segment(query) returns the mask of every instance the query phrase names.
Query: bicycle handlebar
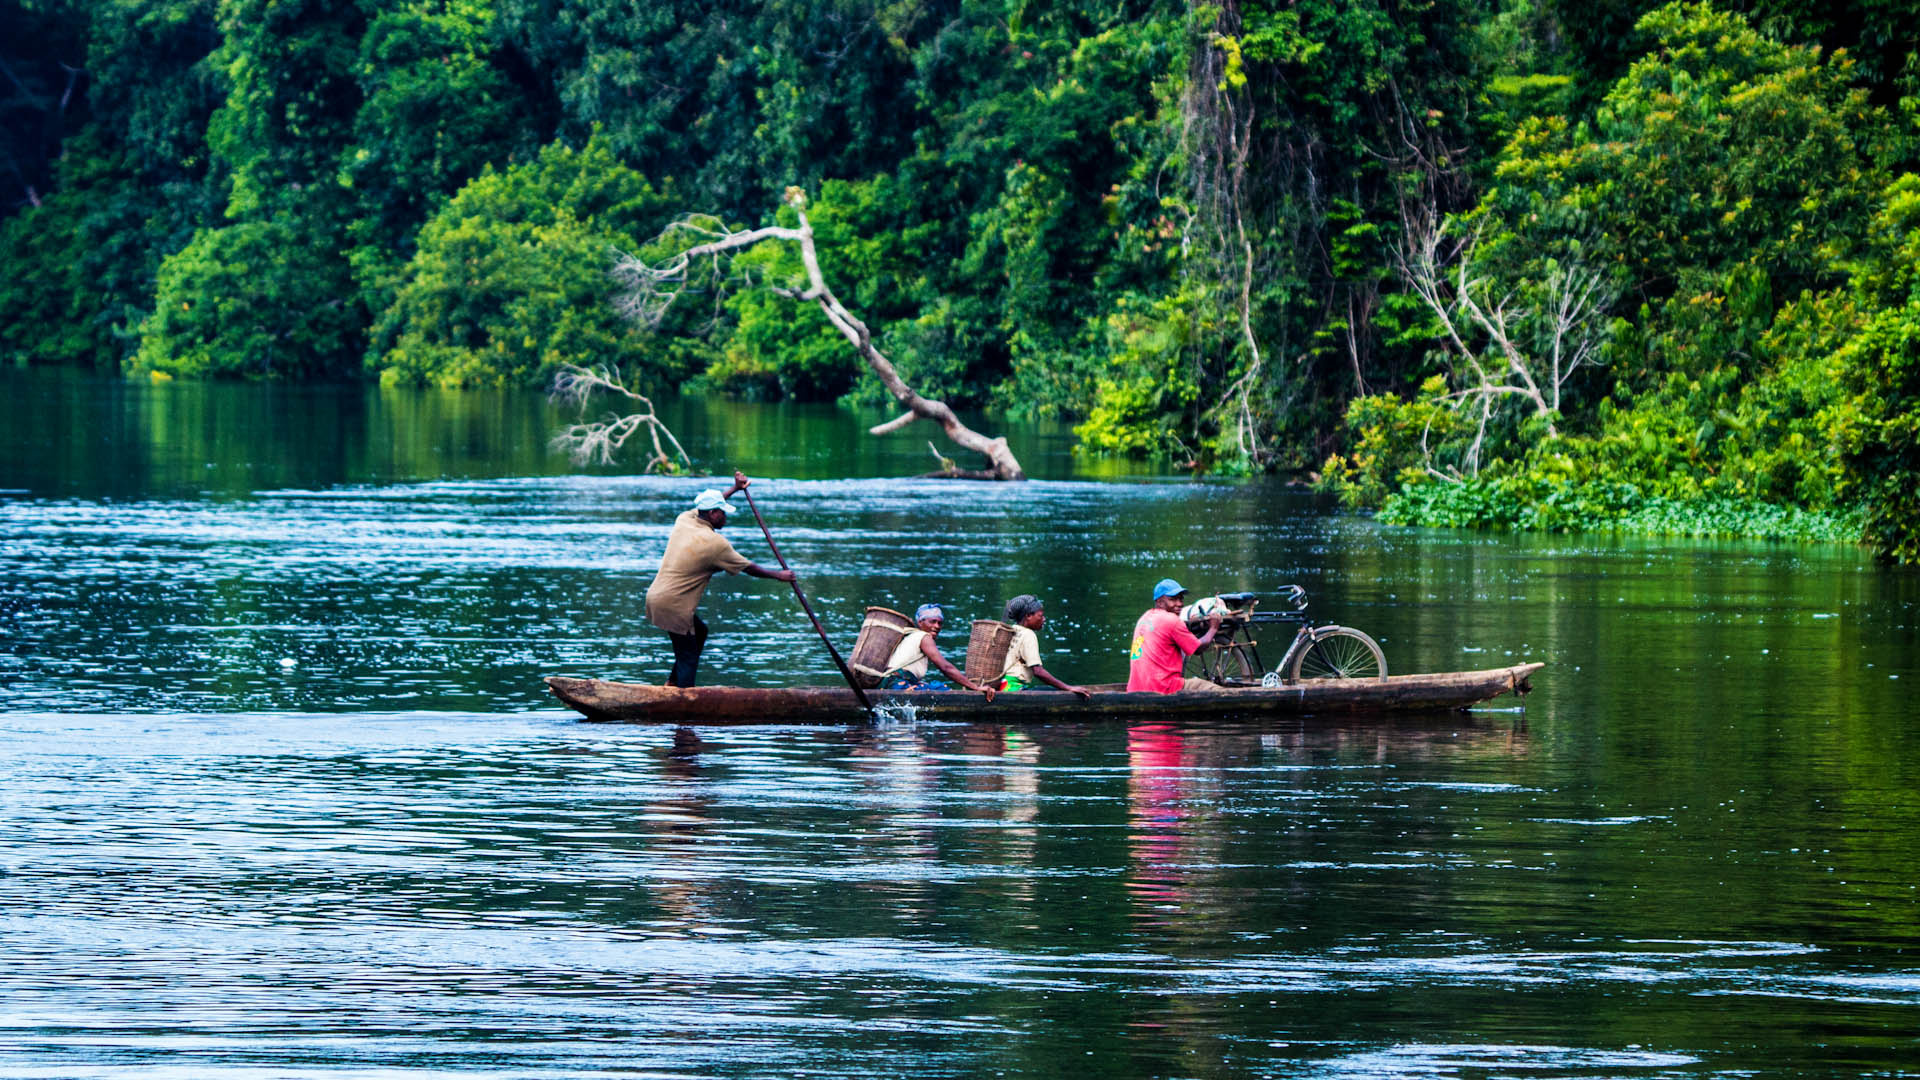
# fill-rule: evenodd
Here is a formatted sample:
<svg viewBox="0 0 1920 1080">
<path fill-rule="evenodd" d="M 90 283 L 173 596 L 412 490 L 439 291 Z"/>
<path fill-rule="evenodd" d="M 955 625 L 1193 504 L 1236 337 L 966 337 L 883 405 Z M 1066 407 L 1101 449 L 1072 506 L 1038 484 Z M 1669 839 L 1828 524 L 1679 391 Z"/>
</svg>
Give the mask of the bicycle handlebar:
<svg viewBox="0 0 1920 1080">
<path fill-rule="evenodd" d="M 1276 595 L 1281 602 L 1290 605 L 1290 610 L 1277 610 L 1259 611 L 1253 610 L 1258 602 L 1258 594 L 1247 592 L 1220 594 L 1220 599 L 1228 602 L 1229 610 L 1221 614 L 1223 624 L 1244 624 L 1258 622 L 1303 622 L 1306 605 L 1306 590 L 1298 585 L 1290 584 L 1278 588 Z"/>
</svg>

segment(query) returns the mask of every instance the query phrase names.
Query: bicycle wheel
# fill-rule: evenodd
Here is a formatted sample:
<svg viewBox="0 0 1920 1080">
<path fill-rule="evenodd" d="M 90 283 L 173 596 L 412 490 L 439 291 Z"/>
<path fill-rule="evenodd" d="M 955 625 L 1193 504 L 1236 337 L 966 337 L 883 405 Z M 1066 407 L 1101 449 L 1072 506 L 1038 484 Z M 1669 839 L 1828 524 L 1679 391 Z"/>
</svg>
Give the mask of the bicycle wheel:
<svg viewBox="0 0 1920 1080">
<path fill-rule="evenodd" d="M 1200 677 L 1225 685 L 1258 681 L 1260 673 L 1249 646 L 1230 645 L 1220 648 L 1209 646 L 1189 656 L 1184 666 L 1183 674 L 1190 677 Z"/>
<path fill-rule="evenodd" d="M 1313 640 L 1297 651 L 1287 672 L 1288 681 L 1335 679 L 1367 679 L 1384 678 L 1388 673 L 1383 651 L 1371 637 L 1360 631 L 1346 627 L 1329 626 L 1315 629 Z"/>
<path fill-rule="evenodd" d="M 1214 672 L 1208 677 L 1223 685 L 1245 685 L 1258 682 L 1260 673 L 1249 648 L 1242 645 L 1234 645 L 1222 650 L 1218 656 Z"/>
</svg>

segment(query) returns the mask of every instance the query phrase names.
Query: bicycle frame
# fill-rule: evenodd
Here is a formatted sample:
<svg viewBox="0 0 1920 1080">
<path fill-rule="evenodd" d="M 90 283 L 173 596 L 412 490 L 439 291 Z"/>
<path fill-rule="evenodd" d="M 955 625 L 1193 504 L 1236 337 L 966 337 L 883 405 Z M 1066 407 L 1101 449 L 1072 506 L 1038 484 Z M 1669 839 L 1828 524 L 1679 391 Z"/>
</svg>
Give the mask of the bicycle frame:
<svg viewBox="0 0 1920 1080">
<path fill-rule="evenodd" d="M 1385 663 L 1375 643 L 1364 634 L 1335 624 L 1313 626 L 1306 613 L 1305 591 L 1297 586 L 1288 586 L 1282 594 L 1294 604 L 1291 612 L 1256 612 L 1259 598 L 1245 593 L 1224 597 L 1231 609 L 1223 618 L 1220 632 L 1208 647 L 1195 655 L 1203 676 L 1221 685 L 1245 685 L 1248 677 L 1271 686 L 1276 678 L 1290 682 L 1297 658 L 1323 640 L 1333 637 L 1355 637 L 1365 640 L 1378 661 L 1380 674 L 1385 675 Z M 1253 627 L 1294 624 L 1297 628 L 1278 664 L 1269 670 L 1259 655 L 1259 642 L 1253 636 Z M 1237 599 L 1244 607 L 1230 607 Z"/>
<path fill-rule="evenodd" d="M 1201 661 L 1203 672 L 1206 676 L 1224 684 L 1231 681 L 1224 670 L 1230 650 L 1241 650 L 1250 662 L 1256 677 L 1268 671 L 1284 671 L 1297 650 L 1314 639 L 1314 629 L 1304 614 L 1264 614 L 1256 616 L 1250 614 L 1238 616 L 1230 615 L 1223 619 L 1220 632 L 1207 648 Z M 1270 668 L 1261 659 L 1258 640 L 1252 636 L 1256 626 L 1277 626 L 1293 623 L 1297 628 L 1278 664 Z"/>
</svg>

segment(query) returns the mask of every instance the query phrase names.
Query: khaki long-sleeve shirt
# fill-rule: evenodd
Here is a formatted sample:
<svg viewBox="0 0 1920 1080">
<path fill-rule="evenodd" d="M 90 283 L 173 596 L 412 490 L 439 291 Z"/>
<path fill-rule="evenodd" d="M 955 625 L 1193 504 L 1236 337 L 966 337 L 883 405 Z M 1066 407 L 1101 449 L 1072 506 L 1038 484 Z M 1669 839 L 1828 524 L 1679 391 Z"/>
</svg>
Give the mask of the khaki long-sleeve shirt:
<svg viewBox="0 0 1920 1080">
<path fill-rule="evenodd" d="M 693 634 L 695 611 L 714 574 L 723 571 L 732 574 L 742 571 L 752 563 L 737 552 L 725 538 L 692 509 L 679 515 L 670 533 L 660 568 L 645 594 L 646 617 L 654 625 L 670 633 Z"/>
</svg>

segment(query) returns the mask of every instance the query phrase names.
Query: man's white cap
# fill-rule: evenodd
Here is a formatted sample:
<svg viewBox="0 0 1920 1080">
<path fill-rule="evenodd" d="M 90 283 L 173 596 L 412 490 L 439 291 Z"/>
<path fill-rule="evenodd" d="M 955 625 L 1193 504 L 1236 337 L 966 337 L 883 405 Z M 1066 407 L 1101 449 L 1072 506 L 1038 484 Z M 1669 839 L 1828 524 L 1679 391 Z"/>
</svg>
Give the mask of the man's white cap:
<svg viewBox="0 0 1920 1080">
<path fill-rule="evenodd" d="M 730 513 L 731 505 L 718 489 L 708 489 L 699 493 L 694 502 L 694 509 L 699 512 L 704 512 L 716 509 L 720 509 Z"/>
</svg>

